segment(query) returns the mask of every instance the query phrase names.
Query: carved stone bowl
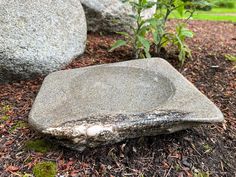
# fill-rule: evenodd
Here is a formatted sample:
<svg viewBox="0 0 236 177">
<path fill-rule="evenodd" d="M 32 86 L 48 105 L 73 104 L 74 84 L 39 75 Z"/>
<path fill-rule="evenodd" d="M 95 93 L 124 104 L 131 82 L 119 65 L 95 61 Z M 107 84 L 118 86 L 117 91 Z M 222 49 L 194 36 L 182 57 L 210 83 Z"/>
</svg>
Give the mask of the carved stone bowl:
<svg viewBox="0 0 236 177">
<path fill-rule="evenodd" d="M 150 59 L 142 59 L 112 64 L 100 65 L 77 69 L 61 71 L 53 73 L 46 77 L 35 101 L 29 117 L 29 122 L 34 128 L 40 132 L 57 138 L 60 142 L 69 147 L 82 151 L 87 148 L 114 143 L 127 139 L 144 136 L 154 136 L 158 134 L 170 133 L 195 126 L 204 123 L 223 122 L 223 116 L 220 110 L 165 60 L 158 58 L 152 58 Z"/>
</svg>

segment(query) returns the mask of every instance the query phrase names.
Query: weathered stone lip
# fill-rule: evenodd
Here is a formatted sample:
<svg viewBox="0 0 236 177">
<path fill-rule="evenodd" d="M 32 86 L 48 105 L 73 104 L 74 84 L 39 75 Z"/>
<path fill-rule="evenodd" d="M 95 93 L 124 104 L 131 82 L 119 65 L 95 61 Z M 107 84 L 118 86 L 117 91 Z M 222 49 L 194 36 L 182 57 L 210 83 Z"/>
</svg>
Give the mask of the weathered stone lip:
<svg viewBox="0 0 236 177">
<path fill-rule="evenodd" d="M 183 123 L 202 124 L 204 123 L 209 124 L 216 123 L 220 123 L 224 121 L 224 117 L 223 114 L 217 116 L 219 117 L 209 118 L 209 117 L 195 118 L 194 114 L 190 113 L 182 113 L 186 115 L 186 117 L 185 116 L 179 117 L 173 117 L 175 118 L 169 117 L 162 117 L 155 121 L 163 122 L 167 122 L 168 121 L 170 123 L 179 122 Z M 29 124 L 37 131 L 53 135 L 49 132 L 47 131 L 50 129 L 54 129 L 60 127 L 74 128 L 73 127 L 73 124 L 77 121 L 69 121 L 59 125 L 55 126 L 47 127 L 43 126 L 32 119 L 29 119 Z M 111 114 L 103 115 L 93 115 L 92 117 L 112 117 L 114 118 L 122 116 L 130 116 L 132 115 L 123 114 L 121 113 L 117 115 L 109 115 Z M 120 122 L 116 124 L 114 121 L 114 123 L 115 127 L 119 126 L 122 124 L 127 124 L 133 122 L 131 121 L 125 121 L 122 123 Z M 169 112 L 174 112 L 178 113 L 178 111 L 174 110 L 159 110 L 160 112 L 164 111 Z M 85 120 L 90 118 L 92 118 L 90 117 L 85 117 L 83 118 L 79 117 L 77 118 Z M 110 123 L 106 122 L 104 122 L 103 125 L 106 126 L 110 125 Z M 69 127 L 65 126 L 68 124 L 72 124 L 72 125 L 68 126 Z M 147 118 L 145 117 L 143 119 L 144 120 Z M 149 114 L 147 113 L 142 113 L 145 114 Z M 142 119 L 139 119 L 140 122 Z M 157 118 L 159 117 L 156 117 L 153 119 Z M 186 118 L 187 116 L 188 118 L 187 120 Z M 32 116 L 31 113 L 30 116 Z M 76 118 L 73 119 L 76 120 Z M 150 122 L 147 124 L 148 125 Z"/>
<path fill-rule="evenodd" d="M 119 142 L 127 136 L 124 132 L 128 129 L 134 133 L 130 137 L 146 136 L 163 133 L 169 133 L 188 128 L 192 126 L 204 123 L 213 123 L 222 122 L 224 118 L 220 110 L 204 95 L 198 90 L 185 78 L 165 60 L 158 58 L 150 58 L 110 64 L 101 65 L 63 71 L 53 73 L 46 77 L 29 115 L 29 123 L 39 132 L 58 137 L 63 137 L 72 138 L 74 142 L 87 142 L 86 146 L 93 147 L 99 144 L 103 144 L 108 140 L 108 142 Z M 98 86 L 106 91 L 110 89 L 116 94 L 113 95 L 108 92 L 108 100 L 102 92 L 97 95 L 96 86 Z M 145 96 L 146 92 L 151 93 L 144 100 L 144 104 L 139 104 L 138 100 L 130 100 L 132 98 L 141 95 L 140 99 Z M 95 129 L 102 132 L 96 134 L 97 138 L 91 140 L 90 132 Z M 123 88 L 129 90 L 139 90 L 135 92 L 122 92 Z M 107 72 L 114 80 L 109 80 L 110 77 L 104 76 Z M 160 102 L 155 102 L 156 97 L 163 100 Z M 83 91 L 84 88 L 88 88 L 89 94 Z M 118 96 L 123 94 L 126 95 L 123 99 Z M 115 90 L 122 84 L 121 90 Z M 95 86 L 91 79 L 94 76 Z M 105 102 L 100 105 L 99 99 Z M 137 82 L 131 79 L 137 78 Z M 113 83 L 110 85 L 101 83 Z M 114 105 L 119 108 L 113 109 Z M 86 103 L 86 99 L 91 100 Z M 112 103 L 108 103 L 111 98 Z M 115 99 L 120 99 L 118 103 Z M 155 76 L 158 83 L 154 80 Z M 126 101 L 128 104 L 123 106 Z M 130 111 L 125 112 L 126 108 Z M 131 85 L 128 88 L 126 84 Z M 81 135 L 77 132 L 83 132 Z M 122 77 L 123 81 L 119 81 Z M 138 110 L 134 109 L 138 106 Z M 106 133 L 106 137 L 102 136 Z M 113 88 L 114 84 L 117 87 Z M 124 99 L 128 96 L 129 99 Z M 136 131 L 142 132 L 141 134 Z"/>
</svg>

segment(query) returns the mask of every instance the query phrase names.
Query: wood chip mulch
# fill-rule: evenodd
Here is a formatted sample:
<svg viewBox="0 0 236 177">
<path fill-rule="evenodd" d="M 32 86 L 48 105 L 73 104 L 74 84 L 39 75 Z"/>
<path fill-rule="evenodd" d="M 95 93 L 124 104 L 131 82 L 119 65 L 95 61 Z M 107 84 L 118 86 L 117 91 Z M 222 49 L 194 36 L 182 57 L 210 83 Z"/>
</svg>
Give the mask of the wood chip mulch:
<svg viewBox="0 0 236 177">
<path fill-rule="evenodd" d="M 236 69 L 233 68 L 233 64 L 225 59 L 224 54 L 230 54 L 236 56 L 236 25 L 232 23 L 220 22 L 194 21 L 190 21 L 188 25 L 195 33 L 194 38 L 189 40 L 188 43 L 192 51 L 192 59 L 188 59 L 182 68 L 178 64 L 175 49 L 171 48 L 163 56 L 203 93 L 209 97 L 222 111 L 225 117 L 225 121 L 223 124 L 211 125 L 206 125 L 168 135 L 164 135 L 128 140 L 115 145 L 89 150 L 81 154 L 77 152 L 56 145 L 48 153 L 40 153 L 24 149 L 25 142 L 42 137 L 28 127 L 27 120 L 29 111 L 43 81 L 43 77 L 39 77 L 33 80 L 27 81 L 21 81 L 10 84 L 4 84 L 0 85 L 0 102 L 1 106 L 0 113 L 0 177 L 21 176 L 25 173 L 32 174 L 32 168 L 37 162 L 44 161 L 52 161 L 57 163 L 58 172 L 58 176 L 64 177 L 71 176 L 107 176 L 111 177 L 116 176 L 158 176 L 163 177 L 172 176 L 185 177 L 183 176 L 194 177 L 201 174 L 206 176 L 227 177 L 231 177 L 236 176 Z M 87 48 L 85 54 L 79 58 L 74 60 L 66 69 L 83 67 L 91 65 L 129 60 L 132 56 L 129 48 L 122 48 L 110 53 L 108 52 L 109 46 L 119 37 L 115 35 L 107 35 L 90 33 L 88 36 Z M 176 21 L 172 21 L 168 23 L 171 28 Z"/>
</svg>

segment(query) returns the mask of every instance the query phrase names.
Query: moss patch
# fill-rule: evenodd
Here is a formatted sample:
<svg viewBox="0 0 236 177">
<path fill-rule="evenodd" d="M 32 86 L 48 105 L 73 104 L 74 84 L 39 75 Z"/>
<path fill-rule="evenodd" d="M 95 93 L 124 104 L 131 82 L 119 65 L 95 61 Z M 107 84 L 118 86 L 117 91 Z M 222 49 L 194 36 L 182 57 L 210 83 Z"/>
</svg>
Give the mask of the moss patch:
<svg viewBox="0 0 236 177">
<path fill-rule="evenodd" d="M 25 122 L 23 121 L 17 121 L 17 123 L 11 127 L 9 131 L 12 132 L 16 130 L 17 129 L 21 129 L 29 127 L 27 126 L 29 125 Z"/>
<path fill-rule="evenodd" d="M 1 118 L 1 120 L 6 121 L 10 119 L 11 118 L 7 115 L 3 115 Z"/>
<path fill-rule="evenodd" d="M 2 103 L 0 105 L 0 113 L 6 113 L 12 110 L 12 107 L 10 105 L 6 105 Z"/>
<path fill-rule="evenodd" d="M 25 149 L 30 150 L 37 152 L 45 153 L 49 151 L 50 151 L 51 147 L 52 149 L 52 144 L 51 146 L 50 142 L 48 142 L 42 139 L 39 139 L 35 140 L 30 140 L 25 143 Z"/>
<path fill-rule="evenodd" d="M 210 176 L 208 172 L 196 172 L 198 173 L 194 173 L 194 177 L 209 177 Z"/>
<path fill-rule="evenodd" d="M 9 120 L 10 118 L 9 114 L 8 116 L 9 111 L 13 110 L 12 109 L 11 106 L 2 104 L 1 102 L 0 104 L 0 122 Z"/>
<path fill-rule="evenodd" d="M 55 177 L 57 172 L 57 170 L 56 163 L 52 162 L 41 162 L 37 164 L 33 167 L 33 173 L 35 177 Z"/>
</svg>

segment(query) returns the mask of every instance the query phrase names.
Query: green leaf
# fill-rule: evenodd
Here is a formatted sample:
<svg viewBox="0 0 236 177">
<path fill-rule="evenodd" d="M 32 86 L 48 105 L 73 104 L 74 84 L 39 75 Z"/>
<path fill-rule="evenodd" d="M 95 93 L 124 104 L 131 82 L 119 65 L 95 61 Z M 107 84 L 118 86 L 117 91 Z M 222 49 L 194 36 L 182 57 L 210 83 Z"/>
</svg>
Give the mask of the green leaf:
<svg viewBox="0 0 236 177">
<path fill-rule="evenodd" d="M 143 7 L 146 9 L 152 8 L 156 3 L 154 2 L 149 1 L 151 2 L 146 2 L 145 6 Z"/>
<path fill-rule="evenodd" d="M 178 57 L 181 62 L 182 66 L 183 65 L 186 59 L 186 57 L 193 57 L 191 55 L 191 51 L 188 47 L 187 45 L 182 45 L 179 49 L 179 53 Z"/>
<path fill-rule="evenodd" d="M 186 37 L 192 38 L 193 37 L 193 33 L 189 30 L 185 28 L 183 28 L 182 32 L 181 30 L 181 35 L 185 36 Z"/>
<path fill-rule="evenodd" d="M 176 31 L 179 37 L 181 38 L 183 35 L 184 39 L 186 37 L 192 38 L 193 36 L 193 32 L 186 28 L 185 29 L 185 24 L 180 24 L 176 27 Z"/>
<path fill-rule="evenodd" d="M 110 52 L 117 48 L 119 48 L 119 47 L 127 45 L 127 42 L 123 40 L 117 40 L 112 46 L 110 50 L 108 51 Z"/>
<path fill-rule="evenodd" d="M 182 17 L 184 13 L 184 8 L 185 10 L 184 6 L 184 2 L 181 0 L 175 0 L 174 3 L 174 4 L 176 8 L 176 10 L 180 15 Z"/>
<path fill-rule="evenodd" d="M 164 47 L 168 45 L 168 44 L 171 40 L 172 39 L 168 38 L 166 35 L 162 37 L 161 45 L 162 43 L 161 47 Z"/>
<path fill-rule="evenodd" d="M 143 45 L 146 57 L 149 58 L 151 57 L 150 52 L 150 44 L 148 40 L 141 36 L 138 36 L 138 39 L 142 45 Z"/>
<path fill-rule="evenodd" d="M 155 18 L 150 18 L 152 19 L 148 19 L 147 22 L 154 28 L 156 28 L 158 23 L 157 24 L 157 19 Z"/>
<path fill-rule="evenodd" d="M 226 59 L 232 62 L 236 62 L 236 56 L 231 55 L 227 55 L 226 53 L 225 57 Z"/>
<path fill-rule="evenodd" d="M 116 32 L 116 33 L 127 37 L 130 36 L 127 32 Z"/>
<path fill-rule="evenodd" d="M 150 44 L 148 40 L 141 36 L 138 36 L 138 39 L 144 47 L 145 48 L 149 50 L 150 50 Z"/>
<path fill-rule="evenodd" d="M 146 58 L 151 58 L 150 52 L 146 50 L 145 51 L 144 49 Z"/>
<path fill-rule="evenodd" d="M 186 55 L 185 51 L 182 49 L 179 51 L 179 53 L 178 57 L 182 65 L 183 65 L 184 61 L 185 61 Z"/>
<path fill-rule="evenodd" d="M 138 34 L 140 36 L 145 36 L 149 30 L 149 26 L 144 26 L 140 28 Z"/>
<path fill-rule="evenodd" d="M 159 36 L 157 31 L 156 30 L 152 32 L 154 43 L 157 45 L 160 41 L 160 36 Z"/>
<path fill-rule="evenodd" d="M 136 19 L 137 18 L 136 15 L 131 15 L 133 14 L 129 15 L 127 15 L 131 18 Z"/>
</svg>

